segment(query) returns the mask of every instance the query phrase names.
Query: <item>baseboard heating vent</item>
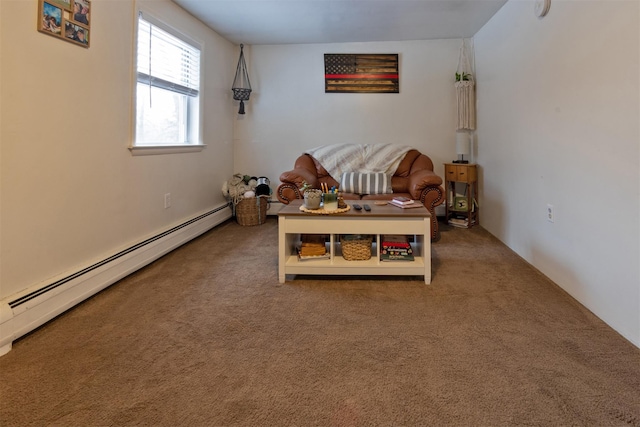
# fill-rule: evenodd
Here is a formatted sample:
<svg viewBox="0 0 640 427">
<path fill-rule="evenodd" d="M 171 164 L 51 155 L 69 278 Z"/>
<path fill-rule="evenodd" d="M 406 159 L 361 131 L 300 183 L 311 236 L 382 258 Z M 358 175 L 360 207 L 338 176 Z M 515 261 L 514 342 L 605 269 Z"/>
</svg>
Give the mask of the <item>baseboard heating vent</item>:
<svg viewBox="0 0 640 427">
<path fill-rule="evenodd" d="M 201 220 L 231 205 L 227 204 L 201 215 L 186 222 L 128 248 L 92 265 L 85 268 L 75 273 L 50 284 L 44 287 L 32 292 L 17 299 L 9 302 L 9 306 L 13 308 L 54 289 L 68 282 L 92 271 L 102 266 L 118 259 L 147 245 Z"/>
<path fill-rule="evenodd" d="M 0 356 L 10 351 L 12 341 L 45 323 L 78 303 L 185 243 L 225 221 L 231 217 L 230 203 L 226 203 L 220 206 L 149 238 L 91 265 L 48 284 L 39 287 L 11 300 L 0 301 Z"/>
</svg>

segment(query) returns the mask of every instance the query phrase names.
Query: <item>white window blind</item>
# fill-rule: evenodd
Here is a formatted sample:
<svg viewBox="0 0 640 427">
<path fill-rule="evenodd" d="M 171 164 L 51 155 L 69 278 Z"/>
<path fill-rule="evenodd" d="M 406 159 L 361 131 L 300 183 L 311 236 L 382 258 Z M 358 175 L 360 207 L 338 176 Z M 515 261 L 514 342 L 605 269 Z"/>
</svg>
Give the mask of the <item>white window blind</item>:
<svg viewBox="0 0 640 427">
<path fill-rule="evenodd" d="M 138 82 L 190 96 L 198 96 L 199 90 L 200 50 L 146 20 L 140 15 L 138 22 L 138 55 L 137 60 Z"/>
</svg>

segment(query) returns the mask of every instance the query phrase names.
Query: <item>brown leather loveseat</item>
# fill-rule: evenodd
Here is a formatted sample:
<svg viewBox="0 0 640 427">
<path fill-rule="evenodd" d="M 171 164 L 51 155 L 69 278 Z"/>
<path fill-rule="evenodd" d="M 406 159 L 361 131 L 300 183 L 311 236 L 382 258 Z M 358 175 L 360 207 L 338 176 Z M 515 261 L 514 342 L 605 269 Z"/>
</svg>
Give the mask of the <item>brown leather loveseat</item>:
<svg viewBox="0 0 640 427">
<path fill-rule="evenodd" d="M 435 213 L 435 207 L 443 203 L 445 197 L 441 178 L 433 172 L 433 164 L 430 158 L 414 149 L 410 149 L 399 164 L 391 179 L 392 194 L 369 194 L 341 193 L 345 200 L 389 200 L 396 196 L 404 196 L 421 202 L 431 212 L 431 239 L 436 239 L 438 235 L 438 225 Z M 320 189 L 322 182 L 329 187 L 339 187 L 339 181 L 330 175 L 326 170 L 315 158 L 308 154 L 303 154 L 295 161 L 294 168 L 281 174 L 280 178 L 281 184 L 277 187 L 276 194 L 278 200 L 285 204 L 295 199 L 302 199 L 303 195 L 300 189 L 306 181 L 313 188 Z"/>
</svg>

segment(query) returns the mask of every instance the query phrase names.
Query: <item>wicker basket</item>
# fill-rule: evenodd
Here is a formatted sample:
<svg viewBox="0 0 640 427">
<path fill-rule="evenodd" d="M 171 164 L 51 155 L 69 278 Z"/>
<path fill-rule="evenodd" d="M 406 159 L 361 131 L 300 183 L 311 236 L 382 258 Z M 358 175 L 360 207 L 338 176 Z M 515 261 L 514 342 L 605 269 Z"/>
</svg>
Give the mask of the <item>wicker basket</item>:
<svg viewBox="0 0 640 427">
<path fill-rule="evenodd" d="M 239 201 L 235 206 L 236 218 L 239 225 L 246 226 L 251 226 L 263 224 L 266 221 L 267 201 L 266 197 L 259 196 L 255 198 L 246 198 Z"/>
<path fill-rule="evenodd" d="M 350 261 L 367 260 L 371 258 L 371 253 L 372 237 L 367 235 L 344 235 L 340 237 L 340 240 L 343 259 Z"/>
</svg>

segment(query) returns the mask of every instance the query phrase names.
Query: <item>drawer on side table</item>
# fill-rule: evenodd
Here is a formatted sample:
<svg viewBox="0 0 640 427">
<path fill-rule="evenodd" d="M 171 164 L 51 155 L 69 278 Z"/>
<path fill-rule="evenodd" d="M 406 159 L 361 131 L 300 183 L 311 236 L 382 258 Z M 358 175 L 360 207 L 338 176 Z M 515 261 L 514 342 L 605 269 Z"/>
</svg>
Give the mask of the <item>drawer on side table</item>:
<svg viewBox="0 0 640 427">
<path fill-rule="evenodd" d="M 476 167 L 470 167 L 466 164 L 462 165 L 445 164 L 445 172 L 446 180 L 449 181 L 464 182 L 469 183 L 477 181 L 476 171 Z"/>
</svg>

